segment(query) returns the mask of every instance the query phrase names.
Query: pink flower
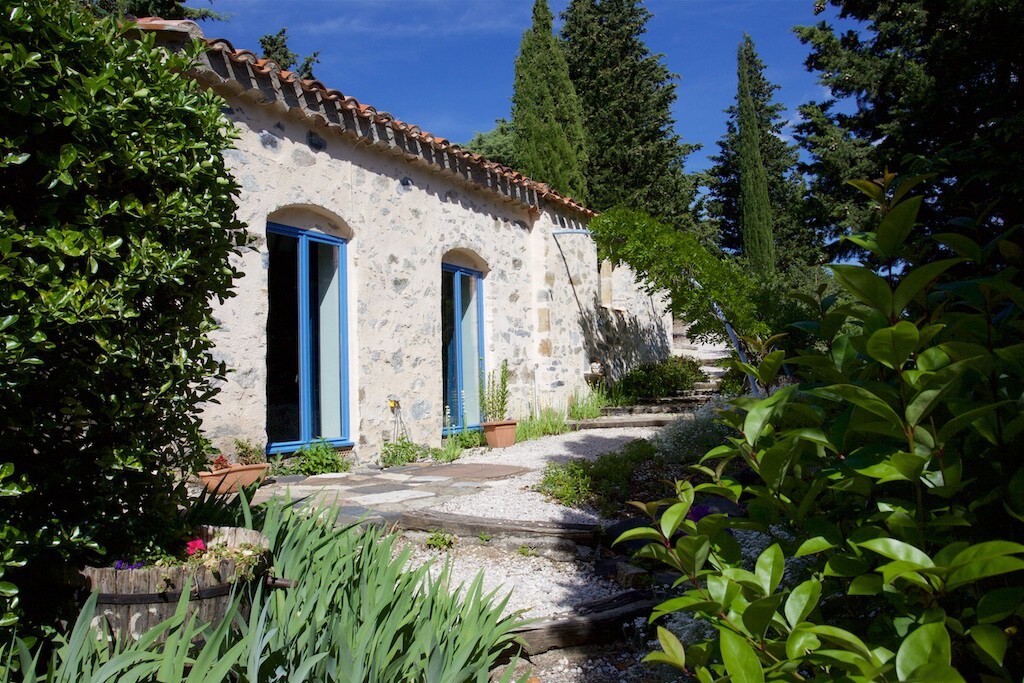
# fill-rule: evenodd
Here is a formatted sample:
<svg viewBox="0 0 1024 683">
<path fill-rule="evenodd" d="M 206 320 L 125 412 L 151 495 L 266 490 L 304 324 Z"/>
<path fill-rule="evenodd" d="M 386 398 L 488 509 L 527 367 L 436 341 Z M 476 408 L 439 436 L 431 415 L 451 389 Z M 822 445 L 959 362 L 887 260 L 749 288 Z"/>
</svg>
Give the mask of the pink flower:
<svg viewBox="0 0 1024 683">
<path fill-rule="evenodd" d="M 206 546 L 204 542 L 201 538 L 196 538 L 186 543 L 186 553 L 190 556 L 202 551 L 206 551 Z"/>
</svg>

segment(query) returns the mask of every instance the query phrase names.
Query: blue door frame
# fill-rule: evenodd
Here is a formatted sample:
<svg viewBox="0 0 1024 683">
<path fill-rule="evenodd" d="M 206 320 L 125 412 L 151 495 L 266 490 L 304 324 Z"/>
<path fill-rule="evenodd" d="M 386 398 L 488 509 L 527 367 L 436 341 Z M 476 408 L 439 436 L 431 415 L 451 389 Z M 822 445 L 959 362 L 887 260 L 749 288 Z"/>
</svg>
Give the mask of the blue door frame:
<svg viewBox="0 0 1024 683">
<path fill-rule="evenodd" d="M 309 257 L 309 247 L 312 242 L 335 246 L 338 250 L 338 267 L 340 356 L 339 363 L 340 376 L 341 436 L 323 439 L 329 444 L 338 447 L 353 446 L 349 430 L 348 374 L 347 367 L 348 352 L 347 317 L 347 275 L 346 240 L 275 223 L 268 222 L 267 231 L 297 239 L 298 278 L 299 362 L 299 440 L 268 443 L 267 452 L 271 454 L 293 452 L 319 439 L 320 435 L 313 434 L 314 391 L 318 385 L 313 375 L 313 336 L 309 281 L 310 274 Z"/>
<path fill-rule="evenodd" d="M 462 288 L 460 284 L 460 277 L 473 277 L 476 283 L 477 333 L 478 358 L 474 359 L 478 364 L 478 376 L 483 379 L 485 366 L 483 336 L 483 273 L 464 267 L 447 264 L 442 264 L 442 272 L 453 273 L 453 286 L 454 340 L 457 390 L 454 397 L 449 396 L 450 424 L 442 425 L 442 436 L 446 436 L 466 430 L 480 430 L 479 422 L 467 424 L 463 424 L 464 412 L 463 398 L 467 389 L 465 385 L 465 365 L 469 359 L 462 358 L 462 329 L 459 323 L 459 314 L 462 310 Z M 448 368 L 443 368 L 445 386 L 447 386 Z M 469 390 L 479 392 L 480 386 L 473 386 Z"/>
</svg>

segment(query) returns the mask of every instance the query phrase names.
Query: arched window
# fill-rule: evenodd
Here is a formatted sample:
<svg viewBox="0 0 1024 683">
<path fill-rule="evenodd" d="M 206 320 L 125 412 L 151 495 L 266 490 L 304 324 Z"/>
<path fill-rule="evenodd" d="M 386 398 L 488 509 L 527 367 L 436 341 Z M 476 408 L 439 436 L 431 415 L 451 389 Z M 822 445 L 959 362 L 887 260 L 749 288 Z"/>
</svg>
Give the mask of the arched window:
<svg viewBox="0 0 1024 683">
<path fill-rule="evenodd" d="M 347 393 L 347 337 L 346 240 L 326 234 L 268 222 L 267 230 L 269 306 L 267 328 L 267 430 L 270 453 L 291 452 L 319 438 L 335 446 L 350 445 Z"/>
<path fill-rule="evenodd" d="M 451 263 L 443 263 L 441 293 L 443 396 L 445 412 L 444 436 L 465 429 L 478 428 L 481 420 L 480 395 L 484 364 L 483 349 L 483 273 L 475 269 Z"/>
</svg>

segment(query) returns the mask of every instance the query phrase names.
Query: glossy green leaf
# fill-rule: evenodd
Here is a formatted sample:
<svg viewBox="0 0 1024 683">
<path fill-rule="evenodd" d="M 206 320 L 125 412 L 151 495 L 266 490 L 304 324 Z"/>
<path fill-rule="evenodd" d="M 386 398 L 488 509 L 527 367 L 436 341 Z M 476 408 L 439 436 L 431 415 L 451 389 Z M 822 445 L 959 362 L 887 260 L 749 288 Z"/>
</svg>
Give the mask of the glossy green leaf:
<svg viewBox="0 0 1024 683">
<path fill-rule="evenodd" d="M 805 620 L 817 605 L 821 595 L 822 587 L 820 582 L 815 579 L 809 579 L 798 585 L 790 594 L 786 602 L 784 613 L 787 621 L 792 629 L 800 623 Z"/>
<path fill-rule="evenodd" d="M 833 548 L 835 545 L 822 536 L 816 536 L 803 542 L 797 550 L 794 556 L 801 557 Z"/>
<path fill-rule="evenodd" d="M 720 628 L 720 646 L 724 664 L 732 682 L 737 683 L 763 683 L 765 679 L 761 664 L 754 650 L 745 637 L 739 635 L 728 629 Z"/>
<path fill-rule="evenodd" d="M 895 560 L 900 560 L 914 564 L 920 567 L 933 567 L 934 563 L 928 555 L 916 547 L 904 542 L 890 538 L 876 538 L 857 544 L 861 547 L 866 548 L 883 556 Z"/>
<path fill-rule="evenodd" d="M 936 261 L 918 266 L 912 269 L 902 278 L 893 295 L 893 309 L 897 315 L 904 311 L 908 304 L 931 283 L 953 266 L 965 260 L 961 258 Z"/>
<path fill-rule="evenodd" d="M 782 603 L 784 596 L 780 592 L 767 597 L 756 600 L 746 605 L 742 612 L 741 618 L 744 627 L 756 640 L 763 640 L 768 628 L 777 616 L 777 609 Z"/>
<path fill-rule="evenodd" d="M 951 660 L 951 644 L 949 635 L 944 625 L 939 622 L 933 622 L 918 627 L 905 638 L 898 649 L 896 657 L 896 664 L 897 674 L 903 679 L 910 677 L 914 671 L 927 664 L 936 664 L 949 665 Z"/>
<path fill-rule="evenodd" d="M 878 330 L 871 335 L 867 342 L 867 351 L 870 356 L 887 367 L 894 369 L 901 368 L 917 349 L 920 335 L 917 327 L 908 321 L 901 321 L 892 326 Z"/>
<path fill-rule="evenodd" d="M 638 527 L 625 531 L 616 538 L 612 545 L 616 545 L 631 540 L 646 540 L 656 542 L 661 542 L 663 538 L 658 530 L 646 526 L 642 527 Z"/>
<path fill-rule="evenodd" d="M 874 393 L 862 387 L 846 384 L 827 386 L 817 391 L 826 396 L 833 395 L 843 399 L 873 414 L 883 418 L 886 422 L 896 428 L 901 428 L 903 421 L 888 403 Z"/>
<path fill-rule="evenodd" d="M 861 266 L 832 264 L 828 266 L 842 286 L 864 303 L 876 309 L 886 316 L 892 315 L 892 306 L 893 300 L 892 291 L 885 279 L 879 276 L 867 268 Z"/>
<path fill-rule="evenodd" d="M 970 629 L 969 634 L 975 643 L 998 664 L 1002 666 L 1008 643 L 1008 639 L 1005 631 L 991 624 L 978 624 Z"/>
<path fill-rule="evenodd" d="M 997 556 L 971 562 L 950 572 L 946 581 L 946 590 L 951 591 L 961 586 L 973 583 L 982 579 L 1024 570 L 1024 560 L 1015 557 L 1005 556 Z"/>
<path fill-rule="evenodd" d="M 897 203 L 885 214 L 876 231 L 879 246 L 883 254 L 883 258 L 887 260 L 896 256 L 913 229 L 915 222 L 923 197 L 915 196 Z"/>
<path fill-rule="evenodd" d="M 999 588 L 986 592 L 977 603 L 977 618 L 980 623 L 997 623 L 1013 614 L 1024 602 L 1024 587 L 1018 586 Z"/>
<path fill-rule="evenodd" d="M 677 503 L 669 507 L 662 515 L 660 522 L 661 531 L 665 538 L 672 538 L 689 511 L 692 500 L 692 492 L 689 501 L 686 501 Z"/>
<path fill-rule="evenodd" d="M 772 594 L 780 582 L 785 569 L 785 559 L 780 546 L 776 543 L 767 548 L 757 559 L 754 572 L 766 595 Z"/>
<path fill-rule="evenodd" d="M 661 653 L 653 653 L 643 660 L 645 661 L 655 661 L 671 665 L 683 671 L 686 671 L 685 662 L 685 653 L 684 648 L 679 640 L 674 634 L 663 627 L 659 626 L 657 629 L 657 636 L 662 648 L 664 652 L 664 658 L 651 659 L 653 655 Z"/>
</svg>

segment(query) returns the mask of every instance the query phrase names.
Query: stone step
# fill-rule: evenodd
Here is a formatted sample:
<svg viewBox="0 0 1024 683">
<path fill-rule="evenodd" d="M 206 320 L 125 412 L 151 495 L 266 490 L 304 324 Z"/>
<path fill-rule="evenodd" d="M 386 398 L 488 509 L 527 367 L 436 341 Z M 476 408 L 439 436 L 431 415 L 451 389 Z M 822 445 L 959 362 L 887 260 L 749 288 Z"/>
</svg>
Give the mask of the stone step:
<svg viewBox="0 0 1024 683">
<path fill-rule="evenodd" d="M 539 556 L 556 561 L 575 561 L 581 558 L 591 558 L 601 539 L 600 525 L 562 522 L 542 522 L 518 521 L 462 515 L 422 509 L 403 512 L 394 523 L 397 528 L 410 532 L 428 532 L 442 530 L 461 538 L 487 538 L 487 542 L 509 552 L 515 552 L 522 547 L 528 547 Z"/>
</svg>

